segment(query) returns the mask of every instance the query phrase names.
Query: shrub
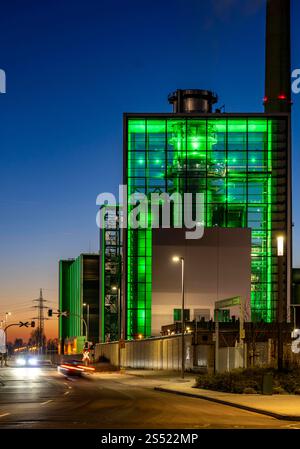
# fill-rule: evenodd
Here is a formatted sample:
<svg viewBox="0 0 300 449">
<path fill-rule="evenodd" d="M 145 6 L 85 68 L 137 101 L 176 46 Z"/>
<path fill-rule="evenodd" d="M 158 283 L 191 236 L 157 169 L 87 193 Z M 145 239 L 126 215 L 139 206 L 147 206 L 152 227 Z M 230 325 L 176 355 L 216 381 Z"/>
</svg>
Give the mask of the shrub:
<svg viewBox="0 0 300 449">
<path fill-rule="evenodd" d="M 247 369 L 235 369 L 230 372 L 207 375 L 199 375 L 196 381 L 196 387 L 201 388 L 225 392 L 238 393 L 244 393 L 245 389 L 249 388 L 255 391 L 255 393 L 262 393 L 262 387 L 263 375 L 270 372 L 273 376 L 273 386 L 275 394 L 300 394 L 300 369 L 288 369 L 278 372 L 277 370 L 268 368 L 249 368 Z"/>
<path fill-rule="evenodd" d="M 104 363 L 109 363 L 109 359 L 103 355 L 101 355 L 98 360 L 99 362 Z"/>
<path fill-rule="evenodd" d="M 280 386 L 276 386 L 278 387 L 274 387 L 273 390 L 273 394 L 287 394 L 287 392 Z"/>
<path fill-rule="evenodd" d="M 244 387 L 243 394 L 257 394 L 257 391 L 253 388 L 249 387 L 246 387 L 245 389 Z"/>
<path fill-rule="evenodd" d="M 256 393 L 261 391 L 261 374 L 259 374 L 253 370 L 245 370 L 237 369 L 239 370 L 234 370 L 228 373 L 219 373 L 211 375 L 200 375 L 196 380 L 196 387 L 201 388 L 208 389 L 225 392 L 238 393 L 242 393 L 247 388 L 251 388 Z"/>
</svg>

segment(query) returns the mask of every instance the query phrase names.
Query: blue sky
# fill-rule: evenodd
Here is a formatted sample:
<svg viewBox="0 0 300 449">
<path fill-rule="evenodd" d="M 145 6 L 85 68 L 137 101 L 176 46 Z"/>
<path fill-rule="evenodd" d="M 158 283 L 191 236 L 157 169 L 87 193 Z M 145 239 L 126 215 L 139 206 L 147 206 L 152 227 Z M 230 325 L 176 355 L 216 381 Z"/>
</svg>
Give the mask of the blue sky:
<svg viewBox="0 0 300 449">
<path fill-rule="evenodd" d="M 95 222 L 97 193 L 116 190 L 122 178 L 122 112 L 168 112 L 167 93 L 178 88 L 207 88 L 216 91 L 227 112 L 262 112 L 262 99 L 264 95 L 264 53 L 265 9 L 263 0 L 168 0 L 136 1 L 62 0 L 56 3 L 52 0 L 34 1 L 12 0 L 1 5 L 0 28 L 0 68 L 7 72 L 7 93 L 0 96 L 0 150 L 1 154 L 0 177 L 0 315 L 13 302 L 25 303 L 38 296 L 40 287 L 44 287 L 46 300 L 57 301 L 57 261 L 61 258 L 75 257 L 81 252 L 98 250 L 99 237 Z M 300 95 L 295 95 L 293 120 L 294 212 L 295 231 L 294 252 L 295 265 L 300 267 L 300 209 L 298 205 L 299 180 Z M 293 68 L 300 68 L 299 30 L 296 24 L 300 15 L 300 2 L 293 0 Z"/>
</svg>

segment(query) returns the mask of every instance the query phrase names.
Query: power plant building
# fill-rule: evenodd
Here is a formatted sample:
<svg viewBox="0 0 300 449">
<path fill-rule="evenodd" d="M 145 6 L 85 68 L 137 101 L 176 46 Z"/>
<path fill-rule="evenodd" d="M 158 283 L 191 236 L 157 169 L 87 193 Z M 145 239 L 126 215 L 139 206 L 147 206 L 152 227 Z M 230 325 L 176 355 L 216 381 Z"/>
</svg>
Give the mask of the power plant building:
<svg viewBox="0 0 300 449">
<path fill-rule="evenodd" d="M 204 225 L 207 230 L 216 228 L 251 229 L 251 301 L 251 320 L 255 322 L 286 321 L 291 300 L 292 240 L 291 171 L 291 115 L 290 0 L 267 0 L 266 43 L 266 58 L 264 112 L 234 113 L 222 113 L 220 109 L 212 110 L 218 99 L 212 91 L 195 89 L 178 90 L 169 95 L 169 101 L 173 106 L 173 113 L 124 113 L 124 167 L 123 184 L 128 185 L 127 208 L 128 217 L 134 207 L 130 198 L 132 194 L 145 194 L 149 200 L 152 193 L 181 193 L 201 193 L 204 200 Z M 130 221 L 123 234 L 123 307 L 126 323 L 123 330 L 125 338 L 152 337 L 153 268 L 153 230 L 142 225 L 137 229 L 130 227 Z M 142 223 L 156 219 L 150 214 L 140 218 Z M 278 237 L 284 244 L 278 253 Z M 170 262 L 160 259 L 161 266 Z M 161 303 L 165 304 L 165 298 L 161 297 Z M 157 266 L 155 272 L 159 273 Z"/>
<path fill-rule="evenodd" d="M 139 191 L 148 195 L 154 192 L 166 192 L 171 195 L 175 192 L 199 192 L 204 194 L 204 207 L 205 227 L 251 228 L 251 310 L 252 320 L 270 322 L 276 320 L 278 293 L 276 238 L 279 234 L 287 236 L 289 232 L 288 213 L 288 199 L 289 133 L 289 114 L 201 114 L 194 112 L 169 114 L 125 114 L 125 177 L 124 184 L 128 184 L 128 195 Z M 132 338 L 136 333 L 151 337 L 152 265 L 152 229 L 134 229 L 126 231 L 127 251 L 124 261 L 125 267 L 127 318 L 127 337 Z M 285 267 L 287 266 L 287 253 Z"/>
<path fill-rule="evenodd" d="M 82 350 L 84 343 L 87 339 L 95 343 L 99 342 L 99 273 L 99 255 L 95 254 L 82 254 L 75 259 L 59 260 L 59 312 L 67 312 L 67 316 L 60 314 L 59 319 L 59 338 L 62 346 L 69 347 L 68 352 L 75 353 Z"/>
</svg>

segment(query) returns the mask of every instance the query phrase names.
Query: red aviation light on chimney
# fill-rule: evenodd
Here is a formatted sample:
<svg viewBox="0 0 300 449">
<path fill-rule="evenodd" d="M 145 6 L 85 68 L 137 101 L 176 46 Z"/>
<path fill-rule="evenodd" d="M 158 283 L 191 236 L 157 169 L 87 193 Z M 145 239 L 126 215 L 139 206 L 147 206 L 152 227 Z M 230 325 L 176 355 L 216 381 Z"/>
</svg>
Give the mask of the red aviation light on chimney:
<svg viewBox="0 0 300 449">
<path fill-rule="evenodd" d="M 263 104 L 266 104 L 268 102 L 268 98 L 266 95 L 263 100 Z"/>
<path fill-rule="evenodd" d="M 278 97 L 279 100 L 287 100 L 287 96 L 284 94 L 280 94 Z"/>
</svg>

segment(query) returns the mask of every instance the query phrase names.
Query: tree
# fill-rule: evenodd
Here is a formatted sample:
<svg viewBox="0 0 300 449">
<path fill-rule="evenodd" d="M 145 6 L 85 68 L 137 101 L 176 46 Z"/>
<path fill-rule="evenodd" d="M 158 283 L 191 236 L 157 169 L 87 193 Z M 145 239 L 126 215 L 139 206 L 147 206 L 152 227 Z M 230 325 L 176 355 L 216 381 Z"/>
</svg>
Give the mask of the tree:
<svg viewBox="0 0 300 449">
<path fill-rule="evenodd" d="M 47 343 L 47 350 L 52 351 L 57 351 L 58 349 L 58 339 L 56 338 L 54 339 L 49 339 Z"/>
<path fill-rule="evenodd" d="M 41 331 L 40 328 L 36 328 L 31 332 L 30 337 L 28 341 L 28 345 L 31 346 L 40 346 L 45 347 L 46 345 L 46 338 L 45 334 L 41 335 Z"/>
<path fill-rule="evenodd" d="M 19 348 L 24 346 L 24 343 L 22 338 L 16 338 L 14 343 L 13 346 L 15 348 Z"/>
</svg>

